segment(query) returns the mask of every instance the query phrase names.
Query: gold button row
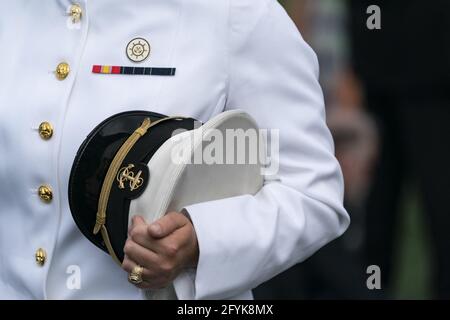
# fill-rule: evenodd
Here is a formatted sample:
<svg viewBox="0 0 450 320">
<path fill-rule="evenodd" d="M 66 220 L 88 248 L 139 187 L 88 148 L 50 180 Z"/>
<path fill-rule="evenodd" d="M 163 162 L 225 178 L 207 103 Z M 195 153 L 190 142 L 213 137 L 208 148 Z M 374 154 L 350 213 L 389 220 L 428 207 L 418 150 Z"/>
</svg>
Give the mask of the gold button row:
<svg viewBox="0 0 450 320">
<path fill-rule="evenodd" d="M 53 128 L 50 122 L 45 121 L 40 124 L 38 129 L 39 135 L 43 140 L 49 140 L 53 135 Z M 57 65 L 55 72 L 56 78 L 61 81 L 67 78 L 70 72 L 70 65 L 66 62 L 62 62 Z M 38 190 L 38 194 L 40 199 L 46 203 L 50 203 L 53 198 L 53 191 L 49 185 L 41 185 Z M 81 6 L 78 4 L 74 4 L 70 7 L 69 12 L 73 23 L 77 23 L 81 20 L 83 12 Z M 42 266 L 45 264 L 47 256 L 46 251 L 42 248 L 38 248 L 35 253 L 35 260 L 38 266 Z"/>
<path fill-rule="evenodd" d="M 83 11 L 81 5 L 77 3 L 75 3 L 70 6 L 69 10 L 69 14 L 72 20 L 72 23 L 77 23 L 81 21 L 83 15 Z M 58 80 L 62 81 L 62 80 L 66 79 L 70 72 L 70 67 L 68 63 L 66 62 L 62 62 L 57 65 L 55 72 L 55 74 Z"/>
<path fill-rule="evenodd" d="M 38 190 L 38 194 L 41 200 L 47 203 L 51 202 L 53 198 L 53 193 L 51 187 L 47 185 L 41 185 Z M 45 264 L 47 257 L 46 251 L 42 248 L 38 248 L 35 253 L 35 260 L 37 265 L 42 267 Z"/>
<path fill-rule="evenodd" d="M 53 198 L 53 191 L 49 185 L 41 185 L 38 189 L 38 195 L 41 200 L 47 203 L 51 202 Z M 39 127 L 39 134 L 42 139 L 46 140 L 50 139 L 53 133 L 53 129 L 50 123 L 46 122 L 42 122 Z M 35 260 L 37 265 L 42 267 L 45 263 L 47 257 L 45 249 L 39 248 L 35 253 Z"/>
</svg>

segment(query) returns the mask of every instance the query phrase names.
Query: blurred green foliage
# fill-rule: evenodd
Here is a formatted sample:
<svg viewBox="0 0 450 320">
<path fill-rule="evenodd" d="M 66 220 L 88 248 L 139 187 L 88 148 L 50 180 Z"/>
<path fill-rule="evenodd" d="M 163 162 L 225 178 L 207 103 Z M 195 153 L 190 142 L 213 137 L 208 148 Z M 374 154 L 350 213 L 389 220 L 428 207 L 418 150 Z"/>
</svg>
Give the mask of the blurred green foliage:
<svg viewBox="0 0 450 320">
<path fill-rule="evenodd" d="M 426 226 L 424 213 L 421 209 L 418 192 L 408 191 L 413 187 L 409 187 L 405 193 L 400 220 L 401 222 L 398 229 L 396 241 L 397 245 L 395 257 L 395 269 L 394 278 L 395 280 L 393 296 L 398 299 L 432 299 L 430 286 L 431 276 L 431 266 L 430 262 L 432 257 L 428 235 L 428 230 L 424 227 Z"/>
</svg>

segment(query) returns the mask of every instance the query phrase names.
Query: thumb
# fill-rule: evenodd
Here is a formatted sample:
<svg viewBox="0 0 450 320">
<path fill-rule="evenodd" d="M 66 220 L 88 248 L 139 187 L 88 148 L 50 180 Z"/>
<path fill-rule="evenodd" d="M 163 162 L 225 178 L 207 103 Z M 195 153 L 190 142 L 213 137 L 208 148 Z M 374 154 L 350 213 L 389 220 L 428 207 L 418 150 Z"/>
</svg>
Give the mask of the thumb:
<svg viewBox="0 0 450 320">
<path fill-rule="evenodd" d="M 172 233 L 176 230 L 184 226 L 188 221 L 184 215 L 177 212 L 170 212 L 165 215 L 156 221 L 149 225 L 148 230 L 150 235 L 155 238 L 162 238 L 167 236 Z"/>
</svg>

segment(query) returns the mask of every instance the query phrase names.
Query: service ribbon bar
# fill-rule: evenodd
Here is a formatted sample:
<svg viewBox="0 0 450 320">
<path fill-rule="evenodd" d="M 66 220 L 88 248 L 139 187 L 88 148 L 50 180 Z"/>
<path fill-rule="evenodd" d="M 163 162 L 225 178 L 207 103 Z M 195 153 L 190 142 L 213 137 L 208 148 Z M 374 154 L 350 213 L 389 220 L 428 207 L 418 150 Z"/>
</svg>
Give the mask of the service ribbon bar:
<svg viewBox="0 0 450 320">
<path fill-rule="evenodd" d="M 138 75 L 161 76 L 174 76 L 177 68 L 163 68 L 141 67 L 114 66 L 97 65 L 93 65 L 92 69 L 92 73 L 101 74 L 115 74 Z"/>
</svg>

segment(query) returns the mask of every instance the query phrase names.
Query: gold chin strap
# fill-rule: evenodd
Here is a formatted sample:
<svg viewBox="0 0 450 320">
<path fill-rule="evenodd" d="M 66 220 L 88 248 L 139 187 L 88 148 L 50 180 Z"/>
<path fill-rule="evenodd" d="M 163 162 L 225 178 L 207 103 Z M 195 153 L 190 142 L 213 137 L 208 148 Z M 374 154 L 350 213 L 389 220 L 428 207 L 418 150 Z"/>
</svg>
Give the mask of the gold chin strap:
<svg viewBox="0 0 450 320">
<path fill-rule="evenodd" d="M 184 118 L 182 117 L 166 117 L 153 122 L 147 117 L 142 123 L 124 143 L 116 154 L 108 169 L 106 176 L 103 182 L 98 204 L 98 208 L 96 216 L 96 223 L 93 232 L 96 235 L 100 230 L 104 242 L 110 255 L 111 255 L 114 261 L 120 265 L 121 263 L 114 251 L 111 244 L 107 229 L 105 225 L 106 221 L 106 210 L 112 186 L 121 164 L 129 152 L 139 139 L 147 133 L 148 129 L 164 121 L 171 120 L 179 120 Z"/>
</svg>

